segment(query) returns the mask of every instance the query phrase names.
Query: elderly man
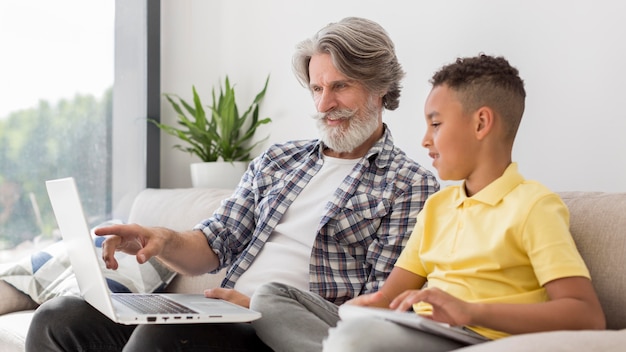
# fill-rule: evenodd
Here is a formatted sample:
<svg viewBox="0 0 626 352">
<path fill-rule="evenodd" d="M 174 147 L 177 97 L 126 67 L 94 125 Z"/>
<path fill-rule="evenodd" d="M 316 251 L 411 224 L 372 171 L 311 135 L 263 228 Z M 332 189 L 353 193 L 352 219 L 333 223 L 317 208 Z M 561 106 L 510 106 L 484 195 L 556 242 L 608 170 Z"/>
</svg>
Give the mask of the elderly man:
<svg viewBox="0 0 626 352">
<path fill-rule="evenodd" d="M 393 44 L 384 30 L 375 22 L 358 18 L 347 18 L 324 27 L 316 36 L 300 45 L 295 56 L 294 69 L 300 80 L 310 89 L 318 112 L 315 116 L 320 133 L 320 140 L 296 141 L 272 146 L 253 161 L 234 192 L 213 215 L 190 231 L 181 233 L 162 228 L 147 228 L 137 225 L 119 225 L 97 229 L 97 235 L 108 235 L 102 253 L 108 268 L 117 268 L 114 252 L 120 250 L 136 256 L 141 263 L 154 256 L 182 274 L 197 274 L 229 268 L 222 287 L 205 291 L 207 297 L 222 298 L 247 307 L 258 287 L 268 282 L 278 282 L 305 292 L 310 292 L 328 302 L 339 304 L 362 293 L 376 291 L 388 276 L 415 223 L 416 215 L 422 208 L 427 197 L 439 189 L 435 176 L 407 157 L 393 142 L 390 131 L 382 121 L 382 109 L 397 109 L 403 72 L 397 60 Z M 112 322 L 80 299 L 64 297 L 52 300 L 42 305 L 33 318 L 26 342 L 28 351 L 76 351 L 80 350 L 117 351 L 199 350 L 208 351 L 261 351 L 270 349 L 258 338 L 252 323 L 121 326 Z M 320 350 L 323 336 L 315 339 Z"/>
</svg>

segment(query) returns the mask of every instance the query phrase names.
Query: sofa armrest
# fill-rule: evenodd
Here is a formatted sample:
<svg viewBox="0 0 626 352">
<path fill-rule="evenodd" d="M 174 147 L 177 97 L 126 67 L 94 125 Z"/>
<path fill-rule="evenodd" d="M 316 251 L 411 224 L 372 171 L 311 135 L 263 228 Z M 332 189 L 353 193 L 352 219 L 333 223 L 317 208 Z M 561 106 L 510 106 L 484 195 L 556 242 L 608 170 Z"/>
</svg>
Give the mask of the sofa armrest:
<svg viewBox="0 0 626 352">
<path fill-rule="evenodd" d="M 30 310 L 37 308 L 38 304 L 34 301 L 26 294 L 16 289 L 16 288 L 2 280 L 0 280 L 0 297 L 2 298 L 0 301 L 0 315 L 7 314 L 13 312 L 19 311 Z"/>
</svg>

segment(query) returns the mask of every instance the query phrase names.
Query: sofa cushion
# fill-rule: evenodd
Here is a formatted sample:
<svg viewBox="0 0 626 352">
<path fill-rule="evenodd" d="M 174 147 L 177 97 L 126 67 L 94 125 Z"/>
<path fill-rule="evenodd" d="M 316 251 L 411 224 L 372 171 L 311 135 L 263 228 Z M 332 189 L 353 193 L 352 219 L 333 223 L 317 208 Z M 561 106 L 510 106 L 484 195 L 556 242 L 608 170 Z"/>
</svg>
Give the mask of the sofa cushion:
<svg viewBox="0 0 626 352">
<path fill-rule="evenodd" d="M 509 337 L 456 350 L 453 352 L 526 352 L 530 351 L 535 352 L 563 352 L 584 351 L 621 352 L 625 350 L 626 342 L 626 330 L 616 331 L 587 331 L 557 331 L 518 335 Z"/>
<path fill-rule="evenodd" d="M 159 226 L 169 228 L 178 231 L 190 230 L 203 220 L 211 216 L 215 209 L 217 209 L 224 199 L 232 195 L 233 189 L 187 188 L 185 189 L 146 189 L 139 193 L 136 197 L 130 212 L 128 222 L 135 223 L 145 226 Z"/>
<path fill-rule="evenodd" d="M 23 311 L 21 312 L 16 312 L 0 316 L 0 351 L 5 352 L 24 352 L 24 347 L 25 339 L 34 311 Z"/>
<path fill-rule="evenodd" d="M 626 329 L 626 269 L 626 197 L 626 193 L 576 192 L 564 192 L 559 194 L 570 210 L 570 229 L 578 248 L 590 271 L 593 283 L 605 313 L 608 329 Z"/>
</svg>

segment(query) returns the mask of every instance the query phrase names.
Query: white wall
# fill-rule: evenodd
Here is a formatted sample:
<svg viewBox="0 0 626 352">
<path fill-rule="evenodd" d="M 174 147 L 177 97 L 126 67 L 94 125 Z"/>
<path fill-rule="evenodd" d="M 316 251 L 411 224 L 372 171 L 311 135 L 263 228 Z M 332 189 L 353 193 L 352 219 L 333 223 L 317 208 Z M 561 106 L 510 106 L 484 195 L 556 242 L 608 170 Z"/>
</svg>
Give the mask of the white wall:
<svg viewBox="0 0 626 352">
<path fill-rule="evenodd" d="M 259 138 L 271 133 L 268 143 L 317 136 L 315 126 L 309 116 L 315 111 L 308 91 L 299 85 L 291 71 L 291 57 L 296 43 L 312 35 L 324 25 L 347 16 L 361 16 L 375 20 L 385 27 L 396 44 L 398 56 L 407 73 L 400 108 L 384 115 L 398 145 L 417 161 L 432 169 L 431 162 L 420 143 L 424 132 L 423 105 L 430 88 L 427 81 L 438 68 L 460 56 L 473 56 L 480 52 L 504 56 L 519 69 L 527 90 L 527 106 L 514 151 L 514 160 L 520 162 L 520 169 L 527 178 L 539 180 L 555 191 L 579 190 L 592 191 L 626 191 L 626 111 L 623 105 L 626 100 L 626 2 L 612 0 L 570 1 L 520 0 L 514 1 L 480 0 L 428 1 L 321 0 L 312 1 L 274 0 L 162 0 L 162 91 L 190 98 L 192 83 L 209 100 L 211 88 L 227 74 L 237 84 L 238 104 L 247 106 L 261 87 L 267 74 L 271 75 L 268 91 L 260 114 L 274 118 L 271 126 L 259 130 Z M 186 187 L 190 185 L 188 163 L 197 160 L 170 147 L 177 141 L 163 135 L 162 155 L 162 187 Z M 175 117 L 164 100 L 162 106 L 164 120 L 172 122 Z"/>
</svg>

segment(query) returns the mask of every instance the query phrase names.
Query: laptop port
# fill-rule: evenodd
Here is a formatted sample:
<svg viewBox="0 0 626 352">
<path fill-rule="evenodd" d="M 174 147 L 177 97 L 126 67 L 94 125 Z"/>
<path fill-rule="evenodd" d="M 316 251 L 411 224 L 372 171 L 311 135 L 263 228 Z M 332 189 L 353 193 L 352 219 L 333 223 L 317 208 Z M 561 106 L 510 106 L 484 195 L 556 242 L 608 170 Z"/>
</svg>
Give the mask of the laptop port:
<svg viewBox="0 0 626 352">
<path fill-rule="evenodd" d="M 157 320 L 156 317 L 150 316 L 148 318 L 147 316 L 147 321 L 150 322 L 155 322 Z"/>
</svg>

